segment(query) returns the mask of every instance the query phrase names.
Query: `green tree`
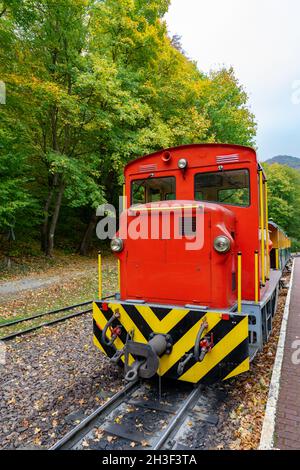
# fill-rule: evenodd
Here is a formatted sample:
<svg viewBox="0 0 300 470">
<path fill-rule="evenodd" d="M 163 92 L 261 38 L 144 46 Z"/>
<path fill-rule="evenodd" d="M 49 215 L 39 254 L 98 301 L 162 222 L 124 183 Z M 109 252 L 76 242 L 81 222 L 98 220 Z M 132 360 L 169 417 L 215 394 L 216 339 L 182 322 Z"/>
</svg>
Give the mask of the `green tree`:
<svg viewBox="0 0 300 470">
<path fill-rule="evenodd" d="M 288 235 L 296 240 L 300 241 L 300 173 L 296 170 L 284 165 L 276 164 L 271 165 L 263 164 L 268 179 L 269 197 L 269 216 L 288 233 Z"/>
<path fill-rule="evenodd" d="M 99 171 L 97 159 L 97 142 L 93 138 L 96 127 L 104 129 L 110 126 L 109 114 L 115 110 L 111 98 L 115 97 L 114 75 L 103 60 L 97 58 L 93 59 L 84 53 L 89 38 L 87 25 L 90 6 L 95 2 L 80 0 L 69 0 L 59 3 L 52 0 L 37 1 L 31 0 L 12 7 L 10 12 L 17 27 L 16 39 L 19 49 L 16 67 L 12 67 L 4 75 L 5 80 L 12 92 L 18 94 L 23 105 L 10 109 L 16 116 L 22 112 L 21 120 L 25 122 L 31 137 L 32 150 L 31 163 L 37 176 L 45 181 L 40 191 L 44 194 L 44 219 L 41 232 L 43 249 L 47 255 L 52 256 L 54 244 L 54 238 L 63 197 L 74 207 L 84 203 L 95 207 L 104 200 L 102 188 L 95 181 L 95 176 Z"/>
<path fill-rule="evenodd" d="M 1 176 L 0 181 L 0 232 L 6 232 L 14 228 L 17 220 L 23 218 L 28 214 L 28 210 L 36 207 L 36 201 L 31 196 L 28 187 L 30 180 L 29 171 L 23 151 L 26 142 L 24 136 L 22 125 L 6 121 L 5 126 L 0 129 L 0 172 Z M 0 113 L 2 124 L 5 117 L 2 112 Z"/>
<path fill-rule="evenodd" d="M 163 17 L 169 6 L 170 0 L 67 0 L 60 2 L 53 0 L 12 0 L 0 3 L 0 37 L 1 41 L 0 58 L 1 74 L 7 85 L 8 100 L 4 110 L 0 110 L 8 118 L 21 124 L 25 146 L 19 149 L 20 168 L 24 164 L 33 179 L 26 187 L 40 206 L 31 222 L 33 226 L 41 225 L 41 245 L 46 254 L 52 257 L 55 236 L 61 210 L 65 207 L 77 214 L 84 212 L 88 224 L 81 243 L 81 250 L 84 254 L 96 223 L 95 206 L 106 200 L 116 203 L 120 188 L 124 164 L 135 157 L 166 147 L 188 143 L 219 141 L 251 145 L 255 132 L 254 120 L 246 105 L 247 97 L 235 78 L 232 70 L 222 70 L 209 75 L 202 74 L 195 64 L 184 55 L 177 42 L 169 38 Z M 15 192 L 22 205 L 24 184 L 16 179 L 12 185 L 19 188 Z M 8 178 L 15 178 L 11 167 Z M 4 119 L 3 130 L 9 132 Z"/>
<path fill-rule="evenodd" d="M 228 69 L 223 69 L 212 72 L 206 77 L 205 84 L 202 88 L 199 101 L 199 105 L 203 115 L 208 118 L 209 124 L 208 132 L 211 141 L 222 143 L 232 143 L 241 145 L 254 146 L 256 133 L 256 125 L 254 116 L 249 110 L 247 105 L 248 101 L 248 96 L 239 83 L 232 68 Z"/>
</svg>

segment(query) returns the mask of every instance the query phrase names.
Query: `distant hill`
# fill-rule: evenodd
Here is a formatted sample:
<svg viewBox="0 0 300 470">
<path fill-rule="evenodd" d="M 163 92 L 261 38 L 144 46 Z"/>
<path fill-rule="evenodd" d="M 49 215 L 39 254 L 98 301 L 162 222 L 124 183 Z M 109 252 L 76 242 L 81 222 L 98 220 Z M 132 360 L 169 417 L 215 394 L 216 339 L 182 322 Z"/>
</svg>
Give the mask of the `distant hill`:
<svg viewBox="0 0 300 470">
<path fill-rule="evenodd" d="M 273 164 L 277 163 L 282 165 L 286 165 L 290 167 L 299 171 L 300 171 L 300 158 L 295 157 L 291 156 L 283 155 L 279 155 L 265 161 L 265 163 L 272 165 Z"/>
</svg>

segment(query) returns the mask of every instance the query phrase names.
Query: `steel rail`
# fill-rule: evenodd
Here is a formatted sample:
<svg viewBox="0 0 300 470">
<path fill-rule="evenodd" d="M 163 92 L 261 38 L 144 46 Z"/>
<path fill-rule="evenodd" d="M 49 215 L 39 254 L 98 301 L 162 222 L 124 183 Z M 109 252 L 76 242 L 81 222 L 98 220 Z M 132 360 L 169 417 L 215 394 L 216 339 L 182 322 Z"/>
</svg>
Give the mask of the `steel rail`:
<svg viewBox="0 0 300 470">
<path fill-rule="evenodd" d="M 0 341 L 4 341 L 9 340 L 21 335 L 30 333 L 31 332 L 46 326 L 49 326 L 57 323 L 62 322 L 68 319 L 88 313 L 92 312 L 92 309 L 82 311 L 78 312 L 65 316 L 59 318 L 51 321 L 42 323 L 38 325 L 22 330 L 17 331 L 3 337 L 0 337 Z"/>
<path fill-rule="evenodd" d="M 11 326 L 12 325 L 38 318 L 43 316 L 50 315 L 70 310 L 83 306 L 88 305 L 88 304 L 93 302 L 92 300 L 70 306 L 66 307 L 65 307 L 47 312 L 39 313 L 32 316 L 14 320 L 3 323 L 0 323 L 0 328 L 7 327 Z"/>
<path fill-rule="evenodd" d="M 138 380 L 127 385 L 121 390 L 114 395 L 105 403 L 99 407 L 91 414 L 87 417 L 73 429 L 69 432 L 61 439 L 48 450 L 56 450 L 69 449 L 81 440 L 94 426 L 95 420 L 105 413 L 107 414 L 119 405 L 127 396 L 128 392 L 134 391 L 138 386 Z M 69 447 L 68 444 L 72 444 Z"/>
<path fill-rule="evenodd" d="M 73 449 L 90 433 L 92 429 L 99 426 L 98 420 L 105 420 L 109 414 L 124 402 L 124 400 L 128 401 L 129 392 L 133 392 L 139 387 L 139 382 L 137 379 L 136 381 L 127 385 L 104 404 L 95 410 L 92 414 L 87 417 L 79 424 L 49 449 L 50 450 L 62 450 Z M 158 436 L 154 433 L 152 443 L 147 445 L 150 450 L 156 450 L 163 449 L 167 441 L 170 436 L 175 437 L 189 411 L 196 403 L 202 391 L 202 387 L 199 386 L 190 392 L 174 416 L 168 424 L 166 429 Z M 130 435 L 126 439 L 130 440 Z"/>
<path fill-rule="evenodd" d="M 88 304 L 93 302 L 93 300 L 91 300 L 85 302 L 69 306 L 54 310 L 46 312 L 36 314 L 32 316 L 14 320 L 3 323 L 0 323 L 0 329 L 4 327 L 8 327 L 12 325 L 20 323 L 44 316 L 50 315 L 62 312 L 67 311 L 83 306 L 88 305 Z M 106 300 L 115 296 L 115 294 L 110 294 L 112 295 L 107 296 L 100 300 Z"/>
<path fill-rule="evenodd" d="M 19 330 L 10 334 L 0 337 L 0 341 L 9 340 L 21 335 L 26 334 L 41 328 L 47 326 L 62 322 L 68 319 L 88 313 L 92 312 L 92 309 L 82 311 L 73 313 L 62 317 L 27 328 L 23 330 Z M 0 324 L 0 328 L 3 327 L 8 327 L 13 325 L 45 316 L 67 311 L 77 308 L 81 306 L 87 305 L 93 302 L 93 300 L 78 304 L 77 304 L 48 312 L 42 313 L 26 318 L 19 320 L 15 320 L 11 322 L 7 322 L 4 324 Z M 110 298 L 114 297 L 115 293 L 105 297 L 101 300 L 106 300 Z"/>
<path fill-rule="evenodd" d="M 153 450 L 157 450 L 161 449 L 172 432 L 176 430 L 177 426 L 181 424 L 184 417 L 186 413 L 192 405 L 196 402 L 200 395 L 201 387 L 198 387 L 193 390 L 187 398 L 179 409 L 175 416 L 172 418 L 163 434 L 159 438 L 152 448 Z"/>
</svg>

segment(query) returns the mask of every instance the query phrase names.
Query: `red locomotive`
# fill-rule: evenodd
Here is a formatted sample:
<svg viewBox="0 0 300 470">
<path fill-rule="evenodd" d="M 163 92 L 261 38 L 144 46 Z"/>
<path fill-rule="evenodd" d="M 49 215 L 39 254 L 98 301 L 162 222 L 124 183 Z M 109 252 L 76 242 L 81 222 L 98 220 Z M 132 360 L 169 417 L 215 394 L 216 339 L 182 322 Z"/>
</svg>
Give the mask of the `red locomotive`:
<svg viewBox="0 0 300 470">
<path fill-rule="evenodd" d="M 120 217 L 120 229 L 110 244 L 119 261 L 120 273 L 120 292 L 107 302 L 101 298 L 94 303 L 94 343 L 116 362 L 124 361 L 127 380 L 134 380 L 138 377 L 148 378 L 156 374 L 194 383 L 208 383 L 229 378 L 248 370 L 250 361 L 267 340 L 272 329 L 272 320 L 275 313 L 281 272 L 289 257 L 289 240 L 279 229 L 268 224 L 267 181 L 253 149 L 234 145 L 203 144 L 182 146 L 161 151 L 139 158 L 125 167 L 125 194 L 129 205 Z M 275 247 L 270 235 L 276 230 L 281 234 L 282 243 Z M 275 264 L 269 256 L 275 250 Z"/>
</svg>

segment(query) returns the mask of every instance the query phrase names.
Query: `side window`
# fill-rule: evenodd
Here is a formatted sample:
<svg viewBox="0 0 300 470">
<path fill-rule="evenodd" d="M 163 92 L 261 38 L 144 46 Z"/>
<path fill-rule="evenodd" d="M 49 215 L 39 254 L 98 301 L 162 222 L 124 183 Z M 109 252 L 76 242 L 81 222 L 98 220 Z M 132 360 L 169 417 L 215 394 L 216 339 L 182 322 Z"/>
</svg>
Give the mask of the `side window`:
<svg viewBox="0 0 300 470">
<path fill-rule="evenodd" d="M 242 206 L 246 207 L 250 205 L 250 184 L 249 171 L 245 169 L 240 170 L 232 170 L 207 173 L 199 173 L 195 175 L 195 186 L 194 190 L 195 194 L 195 199 L 203 201 L 214 202 L 231 205 Z"/>
</svg>

